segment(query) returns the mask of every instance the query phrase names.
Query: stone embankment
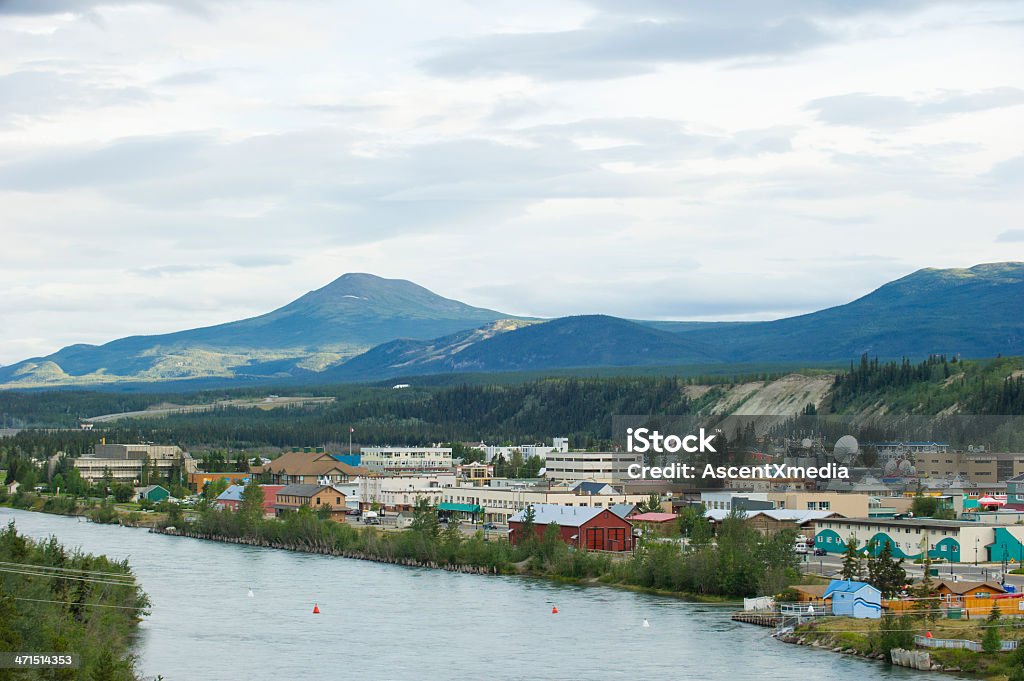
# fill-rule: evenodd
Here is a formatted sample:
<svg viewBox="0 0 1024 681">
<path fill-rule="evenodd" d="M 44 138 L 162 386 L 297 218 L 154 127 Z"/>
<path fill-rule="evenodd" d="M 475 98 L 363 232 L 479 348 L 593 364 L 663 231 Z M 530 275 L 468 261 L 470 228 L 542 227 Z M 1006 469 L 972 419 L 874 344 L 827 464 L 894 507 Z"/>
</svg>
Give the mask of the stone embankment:
<svg viewBox="0 0 1024 681">
<path fill-rule="evenodd" d="M 834 653 L 854 655 L 867 659 L 883 661 L 887 658 L 883 653 L 866 654 L 851 647 L 836 646 L 834 641 L 821 640 L 815 637 L 804 635 L 798 632 L 790 632 L 776 635 L 777 639 L 783 642 L 799 645 L 804 645 L 829 651 Z M 957 669 L 944 669 L 942 665 L 936 663 L 932 663 L 930 653 L 922 650 L 906 650 L 897 648 L 890 651 L 891 660 L 893 665 L 924 671 L 947 671 L 951 672 L 960 671 Z"/>
</svg>

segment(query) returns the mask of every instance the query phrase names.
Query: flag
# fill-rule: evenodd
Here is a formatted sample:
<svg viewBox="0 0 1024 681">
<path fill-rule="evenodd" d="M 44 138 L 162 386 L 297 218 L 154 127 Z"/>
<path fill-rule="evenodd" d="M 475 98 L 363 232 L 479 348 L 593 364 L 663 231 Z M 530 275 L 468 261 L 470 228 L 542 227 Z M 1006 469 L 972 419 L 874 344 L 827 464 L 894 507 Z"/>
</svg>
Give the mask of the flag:
<svg viewBox="0 0 1024 681">
<path fill-rule="evenodd" d="M 350 427 L 350 434 L 353 433 L 354 433 L 354 427 Z"/>
</svg>

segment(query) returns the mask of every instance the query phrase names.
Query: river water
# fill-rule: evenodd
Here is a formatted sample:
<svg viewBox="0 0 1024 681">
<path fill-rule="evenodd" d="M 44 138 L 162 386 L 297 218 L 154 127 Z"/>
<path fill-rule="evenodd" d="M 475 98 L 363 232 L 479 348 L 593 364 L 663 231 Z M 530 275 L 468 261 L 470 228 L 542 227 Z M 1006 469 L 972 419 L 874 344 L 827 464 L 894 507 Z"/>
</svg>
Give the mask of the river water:
<svg viewBox="0 0 1024 681">
<path fill-rule="evenodd" d="M 67 546 L 128 560 L 152 602 L 152 612 L 142 623 L 138 651 L 142 673 L 175 681 L 288 681 L 299 678 L 422 681 L 545 679 L 689 679 L 734 681 L 750 674 L 766 680 L 817 679 L 856 681 L 879 678 L 929 681 L 954 677 L 908 670 L 772 640 L 768 629 L 731 622 L 728 607 L 700 604 L 605 587 L 578 587 L 525 578 L 468 575 L 151 534 L 145 530 L 93 524 L 66 517 L 0 508 L 0 523 L 13 519 L 21 532 L 36 537 L 55 535 Z"/>
</svg>

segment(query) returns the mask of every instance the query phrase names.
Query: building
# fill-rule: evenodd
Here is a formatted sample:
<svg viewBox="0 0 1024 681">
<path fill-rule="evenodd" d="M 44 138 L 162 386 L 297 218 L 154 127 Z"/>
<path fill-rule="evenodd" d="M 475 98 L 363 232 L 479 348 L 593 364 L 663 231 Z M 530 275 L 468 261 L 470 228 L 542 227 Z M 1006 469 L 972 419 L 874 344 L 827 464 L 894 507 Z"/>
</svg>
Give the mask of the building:
<svg viewBox="0 0 1024 681">
<path fill-rule="evenodd" d="M 665 535 L 679 535 L 678 527 L 676 522 L 679 516 L 673 513 L 654 512 L 630 515 L 627 519 L 633 525 L 647 530 L 656 534 Z"/>
<path fill-rule="evenodd" d="M 829 511 L 804 511 L 784 509 L 770 509 L 766 510 L 746 510 L 740 511 L 747 525 L 765 535 L 771 535 L 783 530 L 794 530 L 799 534 L 809 537 L 814 536 L 815 530 L 821 520 L 842 517 L 837 514 Z M 708 509 L 704 516 L 716 526 L 728 518 L 733 511 L 717 510 Z"/>
<path fill-rule="evenodd" d="M 298 484 L 290 484 L 283 487 L 277 491 L 275 501 L 275 515 L 279 517 L 288 513 L 297 511 L 304 506 L 314 511 L 318 511 L 327 505 L 331 508 L 330 519 L 343 522 L 347 513 L 344 493 L 328 485 Z"/>
<path fill-rule="evenodd" d="M 490 446 L 480 443 L 473 447 L 483 451 L 487 462 L 492 462 L 500 457 L 509 462 L 517 450 L 525 460 L 535 455 L 544 461 L 552 452 L 565 453 L 569 451 L 569 439 L 562 437 L 555 437 L 551 446 L 536 444 L 501 446 Z"/>
<path fill-rule="evenodd" d="M 262 466 L 253 468 L 253 474 L 259 474 L 267 483 L 279 485 L 299 484 L 316 485 L 327 485 L 350 482 L 361 476 L 371 475 L 371 471 L 363 467 L 354 467 L 338 461 L 331 455 L 325 452 L 307 451 L 296 451 L 292 450 Z"/>
<path fill-rule="evenodd" d="M 558 506 L 544 504 L 532 506 L 534 515 L 534 534 L 539 539 L 543 536 L 549 525 L 553 524 L 558 527 L 562 541 L 579 549 L 622 552 L 632 550 L 633 544 L 632 526 L 629 522 L 613 513 L 608 509 Z M 527 511 L 523 510 L 511 517 L 509 521 L 511 544 L 516 545 L 527 538 L 522 535 L 523 525 Z"/>
<path fill-rule="evenodd" d="M 365 447 L 361 449 L 361 467 L 380 473 L 389 474 L 418 473 L 436 473 L 451 472 L 454 466 L 452 448 L 442 447 Z"/>
<path fill-rule="evenodd" d="M 624 451 L 605 452 L 568 451 L 564 452 L 553 452 L 548 455 L 545 466 L 545 476 L 549 481 L 558 482 L 595 481 L 616 485 L 632 480 L 628 473 L 629 467 L 634 464 L 643 465 L 643 454 Z"/>
<path fill-rule="evenodd" d="M 460 464 L 455 467 L 456 476 L 462 481 L 470 485 L 479 486 L 487 485 L 494 476 L 494 468 L 493 464 L 473 463 Z"/>
<path fill-rule="evenodd" d="M 72 460 L 74 466 L 85 481 L 95 483 L 102 480 L 109 474 L 115 482 L 132 484 L 141 481 L 145 477 L 152 479 L 171 479 L 180 480 L 189 474 L 197 471 L 197 463 L 189 453 L 174 445 L 115 444 L 97 444 L 93 454 L 82 456 Z"/>
<path fill-rule="evenodd" d="M 170 496 L 170 491 L 159 485 L 149 485 L 138 490 L 138 496 L 139 500 L 145 499 L 151 502 L 156 503 L 168 499 Z"/>
<path fill-rule="evenodd" d="M 993 582 L 939 580 L 936 584 L 936 589 L 939 595 L 948 602 L 957 597 L 974 597 L 989 598 L 999 594 L 1007 593 L 1000 584 Z"/>
<path fill-rule="evenodd" d="M 214 503 L 218 507 L 222 509 L 236 511 L 240 506 L 242 502 L 242 497 L 245 487 L 241 485 L 231 485 L 222 494 L 218 496 Z M 284 487 L 280 485 L 259 485 L 263 496 L 263 503 L 262 505 L 264 517 L 274 517 L 276 514 L 275 506 L 277 493 Z"/>
<path fill-rule="evenodd" d="M 456 487 L 457 479 L 453 473 L 433 475 L 416 475 L 385 477 L 363 477 L 358 479 L 358 493 L 359 507 L 364 510 L 383 509 L 390 512 L 411 511 L 419 499 L 425 499 L 428 504 L 436 506 L 443 502 L 445 490 Z"/>
<path fill-rule="evenodd" d="M 579 493 L 566 489 L 555 489 L 539 486 L 522 486 L 518 487 L 458 487 L 441 489 L 441 502 L 456 504 L 467 504 L 481 507 L 482 520 L 499 523 L 509 522 L 510 517 L 530 505 L 551 505 L 567 507 L 581 507 L 610 509 L 618 504 L 639 504 L 647 501 L 647 495 L 614 493 L 600 494 Z"/>
<path fill-rule="evenodd" d="M 873 518 L 867 519 L 829 518 L 816 523 L 815 548 L 821 548 L 830 553 L 841 553 L 845 551 L 847 541 L 852 537 L 857 539 L 859 546 L 864 547 L 875 541 L 876 551 L 880 550 L 884 542 L 890 542 L 893 557 L 911 559 L 922 558 L 925 552 L 932 558 L 941 558 L 950 562 L 982 562 L 999 561 L 1005 558 L 1020 561 L 1024 554 L 1024 525 L 1012 525 L 1002 526 L 978 522 L 924 519 L 895 519 Z"/>
<path fill-rule="evenodd" d="M 987 452 L 980 447 L 981 451 L 948 451 L 917 454 L 915 466 L 919 476 L 929 478 L 948 479 L 962 477 L 971 482 L 980 483 L 995 483 L 1005 481 L 1024 474 L 1024 453 L 1005 453 Z"/>
<path fill-rule="evenodd" d="M 730 489 L 714 491 L 700 491 L 700 501 L 706 509 L 730 511 L 734 508 L 738 510 L 767 510 L 775 508 L 774 502 L 770 501 L 767 492 L 751 492 Z"/>
<path fill-rule="evenodd" d="M 230 484 L 244 484 L 251 474 L 248 472 L 223 472 L 215 473 L 197 472 L 188 474 L 187 486 L 193 494 L 197 494 L 201 493 L 207 484 L 212 481 L 218 481 L 222 480 L 226 481 Z"/>
<path fill-rule="evenodd" d="M 775 509 L 831 511 L 845 517 L 858 517 L 865 518 L 869 516 L 870 501 L 871 495 L 856 493 L 822 492 L 769 492 L 766 499 L 773 503 Z"/>
<path fill-rule="evenodd" d="M 842 580 L 832 580 L 824 592 L 823 598 L 832 600 L 832 615 L 860 618 L 876 619 L 881 617 L 882 608 L 881 601 L 881 592 L 875 587 L 870 584 L 862 582 Z"/>
</svg>

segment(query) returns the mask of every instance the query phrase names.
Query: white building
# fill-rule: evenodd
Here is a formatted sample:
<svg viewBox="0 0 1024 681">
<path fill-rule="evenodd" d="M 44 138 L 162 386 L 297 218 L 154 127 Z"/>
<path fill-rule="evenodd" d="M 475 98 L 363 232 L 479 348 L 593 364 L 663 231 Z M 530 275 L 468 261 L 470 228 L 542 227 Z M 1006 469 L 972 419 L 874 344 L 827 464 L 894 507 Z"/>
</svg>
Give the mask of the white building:
<svg viewBox="0 0 1024 681">
<path fill-rule="evenodd" d="M 388 510 L 408 510 L 415 506 L 418 498 L 425 498 L 432 506 L 440 503 L 443 490 L 456 486 L 456 476 L 452 474 L 441 474 L 439 475 L 417 475 L 389 477 L 363 477 L 358 479 L 358 495 L 360 507 L 364 509 L 371 509 L 375 506 L 382 507 Z"/>
<path fill-rule="evenodd" d="M 632 480 L 628 475 L 629 466 L 636 464 L 643 465 L 643 454 L 624 451 L 608 452 L 566 451 L 548 454 L 546 464 L 545 477 L 551 481 L 594 481 L 612 484 L 620 484 Z"/>
<path fill-rule="evenodd" d="M 373 471 L 392 474 L 431 472 L 447 472 L 452 470 L 453 464 L 452 448 L 438 447 L 363 447 L 361 451 L 361 465 Z"/>
<path fill-rule="evenodd" d="M 569 507 L 610 508 L 620 504 L 637 504 L 647 501 L 649 494 L 581 494 L 565 490 L 552 490 L 541 487 L 500 488 L 482 487 L 455 487 L 442 490 L 442 503 L 476 509 L 477 519 L 490 522 L 507 523 L 509 517 L 529 505 L 550 504 Z"/>
<path fill-rule="evenodd" d="M 551 446 L 540 444 L 529 444 L 509 446 L 492 446 L 484 445 L 478 448 L 485 452 L 485 461 L 492 462 L 500 456 L 506 460 L 510 460 L 515 451 L 519 451 L 525 459 L 533 456 L 537 456 L 544 460 L 553 452 L 563 453 L 569 451 L 569 439 L 562 437 L 555 437 Z"/>
</svg>

